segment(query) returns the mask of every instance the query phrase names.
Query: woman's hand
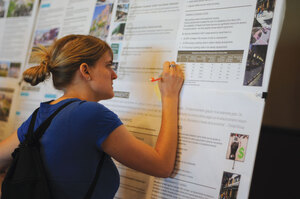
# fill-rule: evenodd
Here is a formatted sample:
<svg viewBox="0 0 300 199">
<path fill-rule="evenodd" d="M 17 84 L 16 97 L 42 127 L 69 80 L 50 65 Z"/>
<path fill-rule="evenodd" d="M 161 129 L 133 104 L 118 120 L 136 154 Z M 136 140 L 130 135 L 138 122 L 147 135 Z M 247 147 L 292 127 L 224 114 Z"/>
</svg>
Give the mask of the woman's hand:
<svg viewBox="0 0 300 199">
<path fill-rule="evenodd" d="M 163 66 L 163 72 L 161 76 L 161 81 L 159 81 L 159 86 L 162 98 L 162 99 L 166 97 L 169 98 L 178 97 L 184 80 L 184 75 L 180 67 L 174 62 L 165 62 Z"/>
</svg>

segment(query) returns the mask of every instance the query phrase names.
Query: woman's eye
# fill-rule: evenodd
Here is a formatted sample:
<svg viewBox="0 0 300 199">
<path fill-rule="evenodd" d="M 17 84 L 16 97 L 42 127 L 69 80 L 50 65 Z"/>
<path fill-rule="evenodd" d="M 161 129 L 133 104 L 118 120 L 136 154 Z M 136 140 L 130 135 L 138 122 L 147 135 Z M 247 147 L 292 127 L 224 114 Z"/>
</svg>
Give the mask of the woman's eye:
<svg viewBox="0 0 300 199">
<path fill-rule="evenodd" d="M 113 69 L 115 68 L 115 65 L 112 63 L 108 64 L 107 63 L 107 67 Z"/>
</svg>

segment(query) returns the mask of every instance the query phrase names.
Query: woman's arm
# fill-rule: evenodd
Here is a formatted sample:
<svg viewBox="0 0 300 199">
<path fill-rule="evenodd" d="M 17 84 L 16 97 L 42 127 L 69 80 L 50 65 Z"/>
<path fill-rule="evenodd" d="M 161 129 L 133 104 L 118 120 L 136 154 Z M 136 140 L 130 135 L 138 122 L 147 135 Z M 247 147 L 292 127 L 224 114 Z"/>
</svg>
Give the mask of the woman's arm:
<svg viewBox="0 0 300 199">
<path fill-rule="evenodd" d="M 128 131 L 124 125 L 121 126 L 114 130 L 102 144 L 102 149 L 118 161 L 129 167 L 148 174 L 159 177 L 169 177 L 173 170 L 175 163 L 178 135 L 178 109 L 179 95 L 183 82 L 183 74 L 180 68 L 176 67 L 169 67 L 170 63 L 166 62 L 164 65 L 164 69 L 161 82 L 159 83 L 162 99 L 162 118 L 161 127 L 155 148 L 152 147 L 137 139 Z"/>
<path fill-rule="evenodd" d="M 0 143 L 0 171 L 5 170 L 9 165 L 12 160 L 12 156 L 11 155 L 14 150 L 19 144 L 20 143 L 17 135 L 17 131 L 14 132 L 14 133 L 1 142 Z"/>
</svg>

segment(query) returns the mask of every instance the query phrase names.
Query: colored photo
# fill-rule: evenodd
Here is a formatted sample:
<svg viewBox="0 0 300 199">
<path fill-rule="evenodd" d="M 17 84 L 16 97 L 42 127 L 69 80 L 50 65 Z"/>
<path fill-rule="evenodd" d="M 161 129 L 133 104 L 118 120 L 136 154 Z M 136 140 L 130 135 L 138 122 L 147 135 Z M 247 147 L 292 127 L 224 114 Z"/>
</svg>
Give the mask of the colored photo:
<svg viewBox="0 0 300 199">
<path fill-rule="evenodd" d="M 8 73 L 8 77 L 17 78 L 19 77 L 20 73 L 21 63 L 16 63 L 12 62 L 10 65 Z"/>
<path fill-rule="evenodd" d="M 121 3 L 129 3 L 130 0 L 118 0 L 119 5 Z"/>
<path fill-rule="evenodd" d="M 258 0 L 256 8 L 256 12 L 254 26 L 252 27 L 266 27 L 271 28 L 272 21 L 273 19 L 275 4 L 275 0 Z"/>
<path fill-rule="evenodd" d="M 0 61 L 0 77 L 7 77 L 8 75 L 8 73 L 10 62 L 6 61 Z"/>
<path fill-rule="evenodd" d="M 246 68 L 243 85 L 246 86 L 262 86 L 263 82 L 263 76 L 265 64 L 265 60 L 267 52 L 271 31 L 272 23 L 274 12 L 275 4 L 276 0 L 258 0 L 257 3 L 255 16 L 251 35 L 250 44 L 247 60 Z"/>
<path fill-rule="evenodd" d="M 218 198 L 221 199 L 236 199 L 238 194 L 239 185 L 241 177 L 241 175 L 227 172 L 224 172 L 223 175 L 222 180 L 220 193 Z"/>
<path fill-rule="evenodd" d="M 107 40 L 105 39 L 107 38 L 110 26 L 111 16 L 113 5 L 114 4 L 108 4 L 104 5 L 99 5 L 95 7 L 95 9 L 91 25 L 90 30 L 90 35 L 97 37 L 103 40 Z"/>
<path fill-rule="evenodd" d="M 0 0 L 0 18 L 3 18 L 5 15 L 5 1 L 4 0 Z"/>
<path fill-rule="evenodd" d="M 10 0 L 10 3 L 8 9 L 7 17 L 16 17 L 27 16 L 31 16 L 32 11 L 34 2 L 34 0 Z"/>
<path fill-rule="evenodd" d="M 269 41 L 270 36 L 271 28 L 265 27 L 254 27 L 252 30 L 251 38 L 251 42 L 250 43 L 254 45 L 266 45 L 270 42 Z"/>
<path fill-rule="evenodd" d="M 251 43 L 248 53 L 246 68 L 243 85 L 248 86 L 262 86 L 264 69 L 265 64 L 265 60 L 267 52 L 267 45 L 252 45 Z"/>
<path fill-rule="evenodd" d="M 34 38 L 33 46 L 35 47 L 39 45 L 38 44 L 45 46 L 50 46 L 57 38 L 59 32 L 59 28 L 51 28 L 53 29 L 40 30 L 36 30 Z"/>
<path fill-rule="evenodd" d="M 118 6 L 117 4 L 117 9 L 116 13 L 115 22 L 125 22 L 127 19 L 129 8 L 129 4 L 119 4 Z"/>
<path fill-rule="evenodd" d="M 113 60 L 118 60 L 119 59 L 120 51 L 120 46 L 122 46 L 118 43 L 113 43 L 112 42 L 111 47 L 113 54 Z"/>
<path fill-rule="evenodd" d="M 250 135 L 245 135 L 241 134 L 231 133 L 230 135 L 228 148 L 226 156 L 227 159 L 239 161 L 243 162 L 245 159 L 246 152 L 249 136 Z"/>
<path fill-rule="evenodd" d="M 125 29 L 125 25 L 127 24 L 123 23 L 119 23 L 121 24 L 117 24 L 117 25 L 112 32 L 111 40 L 113 40 L 118 41 L 123 40 Z"/>
<path fill-rule="evenodd" d="M 5 89 L 0 89 L 0 121 L 3 121 L 7 122 L 8 120 L 10 109 L 11 108 L 13 92 L 11 91 L 4 91 L 7 89 L 3 88 Z"/>
<path fill-rule="evenodd" d="M 118 64 L 120 63 L 116 62 L 113 62 L 113 64 L 112 69 L 113 69 L 116 74 L 118 70 Z"/>
</svg>

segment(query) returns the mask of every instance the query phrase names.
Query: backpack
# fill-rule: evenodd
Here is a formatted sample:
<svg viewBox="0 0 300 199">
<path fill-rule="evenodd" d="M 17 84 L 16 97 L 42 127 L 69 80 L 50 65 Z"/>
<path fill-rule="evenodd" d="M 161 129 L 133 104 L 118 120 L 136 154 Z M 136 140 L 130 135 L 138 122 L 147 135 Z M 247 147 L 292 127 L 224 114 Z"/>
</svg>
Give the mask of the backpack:
<svg viewBox="0 0 300 199">
<path fill-rule="evenodd" d="M 4 179 L 2 186 L 2 194 L 1 199 L 52 199 L 51 193 L 47 179 L 47 177 L 42 158 L 40 152 L 40 145 L 39 141 L 50 124 L 52 120 L 61 110 L 74 101 L 71 101 L 64 104 L 60 107 L 34 131 L 34 126 L 37 114 L 39 108 L 34 111 L 25 139 L 14 151 L 12 154 L 13 160 Z M 103 152 L 99 163 L 97 169 L 96 174 L 90 187 L 85 197 L 87 199 L 91 197 L 95 186 L 97 182 L 104 159 L 105 153 Z"/>
</svg>

